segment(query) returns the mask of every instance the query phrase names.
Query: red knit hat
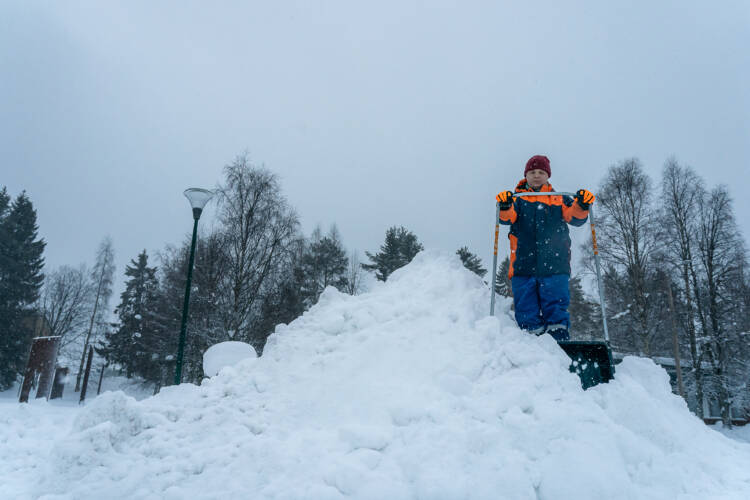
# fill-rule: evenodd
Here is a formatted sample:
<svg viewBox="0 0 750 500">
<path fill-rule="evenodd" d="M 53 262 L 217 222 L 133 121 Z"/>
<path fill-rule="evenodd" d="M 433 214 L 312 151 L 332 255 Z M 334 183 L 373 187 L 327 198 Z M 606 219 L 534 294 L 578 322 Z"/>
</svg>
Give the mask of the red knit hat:
<svg viewBox="0 0 750 500">
<path fill-rule="evenodd" d="M 524 172 L 524 177 L 531 170 L 537 169 L 545 171 L 551 178 L 550 160 L 546 156 L 540 155 L 533 156 L 527 161 Z"/>
</svg>

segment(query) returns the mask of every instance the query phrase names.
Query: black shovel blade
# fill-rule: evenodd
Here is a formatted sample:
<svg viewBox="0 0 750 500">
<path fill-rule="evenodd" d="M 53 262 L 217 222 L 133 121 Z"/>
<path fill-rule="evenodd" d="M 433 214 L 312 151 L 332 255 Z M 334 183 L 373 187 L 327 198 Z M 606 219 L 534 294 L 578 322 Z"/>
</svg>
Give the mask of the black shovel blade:
<svg viewBox="0 0 750 500">
<path fill-rule="evenodd" d="M 570 371 L 577 374 L 581 380 L 582 386 L 584 390 L 599 384 L 608 382 L 614 378 L 614 365 L 612 359 L 611 349 L 607 343 L 603 341 L 559 341 L 558 343 L 561 347 L 571 359 Z"/>
</svg>

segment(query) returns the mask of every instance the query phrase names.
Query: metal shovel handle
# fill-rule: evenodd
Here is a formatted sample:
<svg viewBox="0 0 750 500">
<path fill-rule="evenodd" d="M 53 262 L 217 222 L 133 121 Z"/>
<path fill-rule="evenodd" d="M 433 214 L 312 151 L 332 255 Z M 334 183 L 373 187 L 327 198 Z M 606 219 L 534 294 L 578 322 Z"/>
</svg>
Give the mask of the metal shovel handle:
<svg viewBox="0 0 750 500">
<path fill-rule="evenodd" d="M 577 193 L 565 192 L 521 192 L 517 193 L 513 193 L 513 197 L 534 196 L 566 196 L 575 197 Z"/>
<path fill-rule="evenodd" d="M 494 317 L 495 299 L 495 294 L 497 278 L 497 258 L 498 248 L 499 226 L 499 214 L 500 212 L 499 203 L 496 203 L 495 229 L 494 238 L 493 270 L 491 282 L 491 302 L 490 315 Z"/>
</svg>

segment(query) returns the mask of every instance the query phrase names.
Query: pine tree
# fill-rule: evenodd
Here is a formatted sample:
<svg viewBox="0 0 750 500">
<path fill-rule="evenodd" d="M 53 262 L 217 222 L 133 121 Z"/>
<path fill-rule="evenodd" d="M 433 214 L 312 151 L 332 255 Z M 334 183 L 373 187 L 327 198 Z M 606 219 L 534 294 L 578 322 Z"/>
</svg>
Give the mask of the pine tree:
<svg viewBox="0 0 750 500">
<path fill-rule="evenodd" d="M 588 299 L 583 290 L 580 276 L 572 277 L 569 282 L 570 298 L 569 310 L 571 327 L 570 326 L 571 333 L 576 340 L 591 340 L 601 336 L 601 316 L 600 307 L 594 302 Z"/>
<path fill-rule="evenodd" d="M 12 301 L 11 291 L 7 287 L 7 280 L 13 266 L 10 256 L 10 249 L 11 243 L 7 221 L 10 209 L 10 198 L 5 187 L 0 192 L 0 391 L 7 389 L 12 386 L 18 372 L 20 348 L 16 345 L 19 339 L 16 330 L 18 322 L 18 309 Z"/>
<path fill-rule="evenodd" d="M 254 338 L 252 344 L 258 355 L 262 355 L 268 336 L 273 333 L 278 324 L 287 324 L 303 314 L 306 306 L 299 285 L 301 281 L 301 272 L 298 266 L 286 279 L 277 284 L 271 293 L 265 296 L 261 308 L 260 320 L 256 328 L 262 335 Z"/>
<path fill-rule="evenodd" d="M 184 381 L 199 383 L 203 376 L 203 355 L 208 348 L 217 343 L 231 340 L 235 332 L 229 332 L 225 326 L 222 311 L 222 291 L 228 258 L 225 246 L 225 235 L 218 230 L 198 237 L 191 290 L 186 339 L 182 372 Z M 160 309 L 165 331 L 178 333 L 180 329 L 190 245 L 190 240 L 186 239 L 180 249 L 172 253 L 170 257 L 162 259 L 162 277 L 160 291 Z M 179 336 L 169 335 L 163 339 L 161 355 L 162 359 L 170 361 L 176 355 Z M 174 365 L 168 362 L 170 372 Z"/>
<path fill-rule="evenodd" d="M 463 264 L 466 268 L 481 277 L 484 277 L 487 271 L 482 265 L 481 259 L 473 253 L 469 251 L 468 247 L 464 246 L 456 251 L 456 254 L 460 257 Z"/>
<path fill-rule="evenodd" d="M 346 292 L 348 259 L 335 226 L 333 226 L 326 237 L 321 237 L 319 228 L 314 231 L 311 240 L 302 257 L 301 266 L 301 271 L 303 275 L 303 295 L 306 307 L 310 307 L 317 302 L 320 295 L 327 286 L 333 286 L 342 292 Z"/>
<path fill-rule="evenodd" d="M 6 220 L 10 210 L 10 195 L 8 195 L 6 187 L 3 187 L 0 191 L 0 247 L 3 251 L 0 254 L 0 265 L 0 269 L 5 269 L 7 260 L 7 254 L 5 248 L 5 246 L 9 240 L 9 237 L 6 226 L 4 222 Z"/>
<path fill-rule="evenodd" d="M 505 257 L 500 266 L 497 272 L 495 280 L 495 292 L 500 295 L 506 297 L 513 297 L 511 281 L 508 275 L 510 267 L 510 261 L 508 257 Z"/>
<path fill-rule="evenodd" d="M 198 235 L 188 313 L 186 339 L 183 356 L 182 377 L 183 382 L 199 383 L 203 379 L 202 358 L 205 351 L 214 344 L 234 339 L 236 332 L 228 327 L 225 317 L 227 294 L 223 293 L 228 264 L 225 236 L 221 230 Z M 180 246 L 168 245 L 160 254 L 158 298 L 155 317 L 158 321 L 157 330 L 164 333 L 152 355 L 158 359 L 164 375 L 161 380 L 154 380 L 158 390 L 161 385 L 171 383 L 174 372 L 181 324 L 191 240 L 188 236 Z"/>
<path fill-rule="evenodd" d="M 9 388 L 15 381 L 18 374 L 22 372 L 28 350 L 32 332 L 25 319 L 32 313 L 44 279 L 42 272 L 44 264 L 43 253 L 46 243 L 38 237 L 37 214 L 25 192 L 20 193 L 9 207 L 10 198 L 5 188 L 0 193 L 0 390 Z"/>
<path fill-rule="evenodd" d="M 362 263 L 362 268 L 368 271 L 376 271 L 376 278 L 381 281 L 386 281 L 392 272 L 408 264 L 418 253 L 424 249 L 422 245 L 414 234 L 403 227 L 397 227 L 393 226 L 387 230 L 384 244 L 380 246 L 380 251 L 375 254 L 369 252 L 365 252 L 366 256 L 373 262 L 369 264 Z"/>
<path fill-rule="evenodd" d="M 165 332 L 160 357 L 165 372 L 160 385 L 172 383 L 174 373 L 180 333 L 190 247 L 190 240 L 185 240 L 180 246 L 168 245 L 159 255 L 160 264 L 157 277 L 159 281 L 158 296 L 156 309 L 160 329 Z M 195 284 L 191 290 L 188 320 L 188 332 L 183 361 L 183 381 L 193 382 L 192 373 L 192 356 L 190 340 L 196 325 L 196 317 L 200 317 L 206 301 L 202 296 L 204 287 Z M 193 284 L 199 281 L 199 270 L 203 267 L 198 263 L 205 257 L 204 244 L 206 238 L 199 236 L 197 240 L 193 278 Z M 217 259 L 217 264 L 222 265 L 221 259 Z M 219 309 L 214 305 L 213 310 Z"/>
<path fill-rule="evenodd" d="M 116 310 L 119 319 L 116 330 L 106 333 L 107 347 L 103 350 L 109 362 L 119 363 L 125 369 L 128 377 L 137 375 L 152 381 L 160 379 L 161 371 L 158 365 L 158 356 L 162 335 L 157 318 L 158 281 L 156 277 L 156 267 L 148 267 L 148 257 L 145 250 L 126 267 L 125 275 L 129 278 L 121 295 L 121 301 Z"/>
<path fill-rule="evenodd" d="M 268 336 L 273 333 L 278 324 L 287 324 L 303 314 L 305 307 L 305 302 L 303 294 L 305 278 L 301 263 L 307 244 L 301 236 L 292 246 L 291 251 L 286 254 L 285 260 L 279 268 L 279 273 L 273 278 L 274 285 L 264 297 L 258 320 L 253 329 L 256 333 L 250 341 L 259 356 L 262 355 Z"/>
</svg>

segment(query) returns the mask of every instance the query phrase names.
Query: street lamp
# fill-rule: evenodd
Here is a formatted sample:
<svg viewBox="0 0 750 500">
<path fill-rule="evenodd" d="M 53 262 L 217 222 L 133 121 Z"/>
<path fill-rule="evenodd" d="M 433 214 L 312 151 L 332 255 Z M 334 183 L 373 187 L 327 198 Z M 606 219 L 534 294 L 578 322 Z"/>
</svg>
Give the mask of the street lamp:
<svg viewBox="0 0 750 500">
<path fill-rule="evenodd" d="M 201 215 L 203 209 L 214 193 L 209 190 L 197 188 L 190 188 L 184 191 L 184 193 L 191 205 L 193 213 L 194 223 L 188 269 L 187 279 L 184 300 L 181 327 L 175 376 L 175 386 L 181 383 L 182 366 L 187 324 L 188 311 L 195 251 L 198 221 Z"/>
</svg>

